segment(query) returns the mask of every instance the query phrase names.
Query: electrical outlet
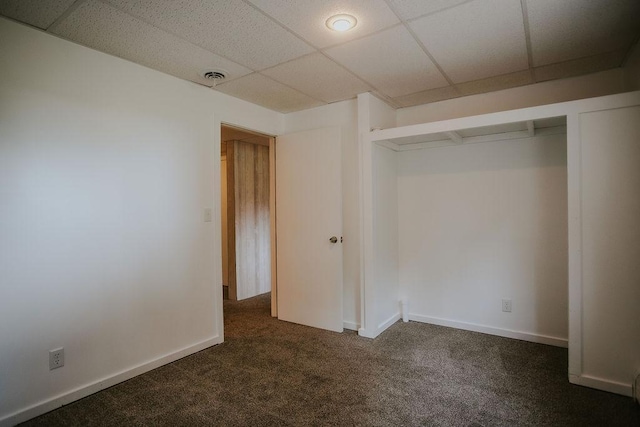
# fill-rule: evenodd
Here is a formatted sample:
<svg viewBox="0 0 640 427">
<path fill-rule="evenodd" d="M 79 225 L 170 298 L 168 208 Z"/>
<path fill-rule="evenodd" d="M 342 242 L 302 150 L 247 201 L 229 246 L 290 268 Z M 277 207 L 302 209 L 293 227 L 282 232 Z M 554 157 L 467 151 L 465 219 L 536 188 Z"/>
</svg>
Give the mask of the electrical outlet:
<svg viewBox="0 0 640 427">
<path fill-rule="evenodd" d="M 60 348 L 54 349 L 49 351 L 49 369 L 51 370 L 59 368 L 64 366 L 64 348 Z"/>
<path fill-rule="evenodd" d="M 502 311 L 505 312 L 511 312 L 512 310 L 512 303 L 511 299 L 502 299 Z"/>
</svg>

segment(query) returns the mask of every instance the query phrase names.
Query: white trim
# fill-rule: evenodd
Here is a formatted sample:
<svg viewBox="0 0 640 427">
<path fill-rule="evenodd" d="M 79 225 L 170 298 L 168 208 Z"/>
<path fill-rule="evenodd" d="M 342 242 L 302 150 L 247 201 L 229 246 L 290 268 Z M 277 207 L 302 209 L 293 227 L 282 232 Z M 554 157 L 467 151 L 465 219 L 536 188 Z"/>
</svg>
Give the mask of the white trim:
<svg viewBox="0 0 640 427">
<path fill-rule="evenodd" d="M 373 339 L 376 338 L 377 334 L 375 333 L 370 333 L 367 329 L 363 328 L 359 328 L 358 331 L 358 335 L 361 337 Z"/>
<path fill-rule="evenodd" d="M 375 313 L 374 292 L 370 284 L 373 280 L 374 274 L 373 261 L 374 257 L 373 246 L 373 185 L 372 146 L 370 138 L 370 93 L 358 94 L 358 133 L 360 153 L 360 189 L 361 249 L 360 255 L 361 259 L 360 296 L 361 300 L 360 309 L 361 326 L 358 332 L 361 337 L 374 338 L 378 333 L 375 329 L 373 318 Z"/>
<path fill-rule="evenodd" d="M 405 151 L 455 146 L 460 145 L 467 145 L 479 143 L 492 142 L 510 140 L 527 139 L 531 137 L 528 131 L 515 131 L 513 132 L 508 132 L 477 136 L 467 137 L 462 138 L 461 143 L 454 143 L 449 140 L 441 140 L 425 142 L 398 145 L 392 142 L 386 141 L 388 144 L 392 144 L 398 147 L 397 151 Z M 536 131 L 536 137 L 562 134 L 566 134 L 567 130 L 565 125 L 547 128 L 541 128 Z M 382 145 L 379 140 L 374 144 Z"/>
<path fill-rule="evenodd" d="M 570 383 L 600 390 L 630 397 L 632 396 L 632 385 L 630 384 L 617 382 L 583 374 L 581 375 L 576 375 L 570 374 L 569 379 Z"/>
<path fill-rule="evenodd" d="M 402 318 L 401 313 L 397 312 L 390 317 L 386 320 L 379 324 L 377 329 L 376 336 L 383 332 Z"/>
<path fill-rule="evenodd" d="M 105 389 L 159 367 L 215 345 L 219 344 L 223 341 L 219 335 L 196 344 L 158 358 L 86 385 L 58 395 L 54 397 L 40 402 L 22 409 L 6 416 L 0 420 L 0 427 L 6 427 L 15 425 L 33 418 Z"/>
<path fill-rule="evenodd" d="M 401 151 L 401 146 L 393 142 L 385 140 L 381 140 L 383 141 L 376 141 L 375 144 L 392 150 L 393 151 L 397 151 L 395 152 Z"/>
<path fill-rule="evenodd" d="M 580 114 L 567 114 L 567 186 L 568 208 L 568 322 L 569 346 L 568 369 L 570 375 L 580 376 L 582 372 L 582 260 L 582 171 L 580 125 Z"/>
<path fill-rule="evenodd" d="M 361 326 L 355 322 L 345 321 L 343 323 L 343 328 L 348 330 L 357 331 L 359 330 L 359 326 Z"/>
<path fill-rule="evenodd" d="M 640 91 L 636 91 L 593 98 L 512 110 L 425 123 L 371 131 L 369 137 L 370 142 L 427 134 L 440 133 L 457 130 L 533 120 L 555 117 L 565 116 L 572 113 L 591 112 L 637 105 L 640 95 Z"/>
<path fill-rule="evenodd" d="M 515 339 L 554 346 L 567 348 L 568 344 L 567 339 L 563 338 L 544 335 L 527 332 L 517 331 L 472 323 L 415 314 L 409 314 L 409 319 L 413 321 L 432 324 L 460 329 Z"/>
</svg>

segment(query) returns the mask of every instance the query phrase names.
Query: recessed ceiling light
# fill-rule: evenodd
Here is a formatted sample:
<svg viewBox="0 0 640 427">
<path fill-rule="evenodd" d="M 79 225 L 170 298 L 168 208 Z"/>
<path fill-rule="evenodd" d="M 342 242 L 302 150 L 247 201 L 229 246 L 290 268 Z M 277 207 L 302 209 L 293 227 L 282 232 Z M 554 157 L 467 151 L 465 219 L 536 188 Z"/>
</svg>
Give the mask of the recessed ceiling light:
<svg viewBox="0 0 640 427">
<path fill-rule="evenodd" d="M 333 30 L 341 32 L 347 31 L 351 29 L 356 26 L 357 22 L 356 18 L 354 16 L 346 14 L 338 14 L 340 15 L 335 15 L 329 18 L 326 22 L 327 27 Z"/>
</svg>

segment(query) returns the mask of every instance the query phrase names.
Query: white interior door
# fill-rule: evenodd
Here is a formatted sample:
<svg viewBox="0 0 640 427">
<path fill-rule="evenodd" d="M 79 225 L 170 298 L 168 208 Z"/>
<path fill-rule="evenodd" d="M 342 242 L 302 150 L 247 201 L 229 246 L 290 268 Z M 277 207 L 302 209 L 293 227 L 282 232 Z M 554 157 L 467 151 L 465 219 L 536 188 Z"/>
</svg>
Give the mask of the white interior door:
<svg viewBox="0 0 640 427">
<path fill-rule="evenodd" d="M 276 217 L 277 243 L 277 297 L 278 319 L 339 332 L 343 331 L 342 220 L 341 139 L 340 128 L 325 128 L 280 136 L 276 140 Z M 333 236 L 338 240 L 335 244 L 330 241 Z"/>
</svg>

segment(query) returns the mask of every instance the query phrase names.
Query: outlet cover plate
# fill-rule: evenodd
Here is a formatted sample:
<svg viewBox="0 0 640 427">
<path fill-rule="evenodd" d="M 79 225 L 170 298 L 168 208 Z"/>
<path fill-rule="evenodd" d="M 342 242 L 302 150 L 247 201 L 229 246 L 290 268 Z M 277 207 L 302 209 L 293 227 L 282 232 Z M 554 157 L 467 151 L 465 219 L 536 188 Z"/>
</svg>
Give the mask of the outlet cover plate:
<svg viewBox="0 0 640 427">
<path fill-rule="evenodd" d="M 64 366 L 64 348 L 60 348 L 54 349 L 49 351 L 49 369 L 51 370 L 59 368 Z"/>
<path fill-rule="evenodd" d="M 511 299 L 502 299 L 502 311 L 505 312 L 511 312 L 512 310 L 512 303 Z"/>
</svg>

